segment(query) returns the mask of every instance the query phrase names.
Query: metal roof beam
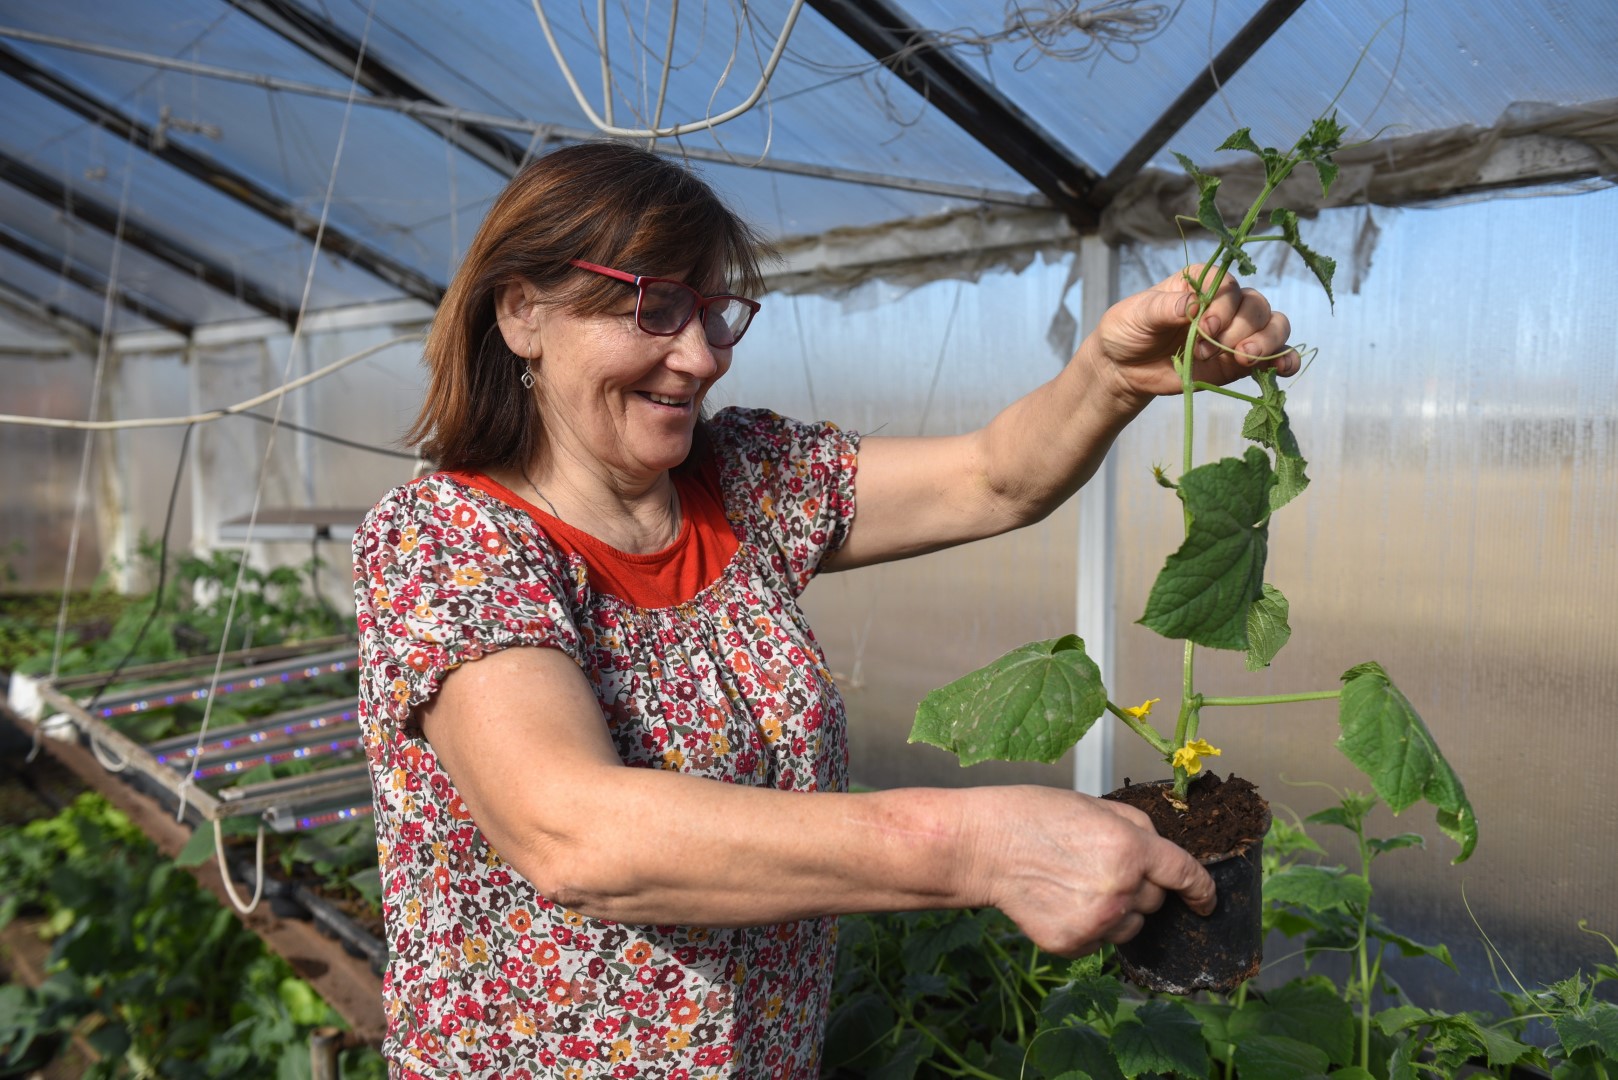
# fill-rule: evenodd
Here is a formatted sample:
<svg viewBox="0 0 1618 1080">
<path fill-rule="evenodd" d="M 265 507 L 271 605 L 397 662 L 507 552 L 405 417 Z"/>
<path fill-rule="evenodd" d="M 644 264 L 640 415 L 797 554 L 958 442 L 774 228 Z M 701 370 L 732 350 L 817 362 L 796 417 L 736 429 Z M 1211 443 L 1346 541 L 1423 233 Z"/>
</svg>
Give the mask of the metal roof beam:
<svg viewBox="0 0 1618 1080">
<path fill-rule="evenodd" d="M 317 238 L 321 249 L 342 258 L 408 294 L 435 304 L 443 293 L 443 286 L 394 258 L 327 223 L 322 230 L 318 218 L 305 213 L 250 178 L 169 139 L 163 131 L 153 129 L 56 74 L 38 66 L 18 52 L 0 44 L 0 71 L 126 142 L 130 142 L 147 153 L 314 243 Z"/>
<path fill-rule="evenodd" d="M 24 259 L 60 276 L 94 294 L 105 295 L 111 285 L 106 276 L 90 270 L 59 254 L 51 252 L 4 228 L 0 228 L 0 247 L 10 251 Z M 124 289 L 113 288 L 114 301 L 126 310 L 188 338 L 194 329 L 194 324 L 163 308 L 149 303 Z"/>
<path fill-rule="evenodd" d="M 924 48 L 907 53 L 901 63 L 891 63 L 893 57 L 915 43 L 922 30 L 883 0 L 808 0 L 812 7 L 825 19 L 885 65 L 935 107 L 1034 186 L 1079 228 L 1094 227 L 1098 214 L 1086 195 L 1096 180 L 1095 173 L 1000 92 L 954 58 L 946 49 Z"/>
<path fill-rule="evenodd" d="M 444 104 L 371 52 L 361 50 L 361 44 L 337 28 L 334 23 L 290 0 L 229 0 L 234 7 L 347 78 L 355 78 L 359 86 L 380 97 L 421 102 L 440 106 Z M 447 119 L 418 115 L 414 117 L 421 124 L 506 178 L 513 176 L 528 157 L 528 148 L 500 131 L 474 124 L 464 125 Z"/>
<path fill-rule="evenodd" d="M 1280 28 L 1305 0 L 1269 0 L 1230 40 L 1197 77 L 1140 137 L 1087 196 L 1090 205 L 1097 210 L 1105 207 L 1118 193 L 1214 95 Z"/>
<path fill-rule="evenodd" d="M 241 277 L 231 269 L 168 238 L 127 217 L 121 223 L 116 209 L 77 190 L 71 190 L 58 180 L 0 149 L 0 182 L 6 182 L 61 210 L 64 215 L 113 236 L 121 236 L 123 242 L 190 277 L 201 281 L 217 290 L 290 325 L 295 321 L 298 309 Z"/>
<path fill-rule="evenodd" d="M 37 322 L 41 326 L 60 332 L 92 351 L 101 335 L 101 328 L 84 319 L 22 289 L 10 282 L 0 282 L 0 310 L 8 310 L 21 317 Z"/>
</svg>

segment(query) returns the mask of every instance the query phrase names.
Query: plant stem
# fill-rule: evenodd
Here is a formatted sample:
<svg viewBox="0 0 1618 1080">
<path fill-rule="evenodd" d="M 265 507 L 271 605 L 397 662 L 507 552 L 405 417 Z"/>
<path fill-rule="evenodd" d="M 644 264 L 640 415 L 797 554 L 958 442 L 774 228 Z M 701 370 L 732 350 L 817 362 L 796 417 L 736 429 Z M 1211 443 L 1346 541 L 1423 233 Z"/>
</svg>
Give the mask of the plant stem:
<svg viewBox="0 0 1618 1080">
<path fill-rule="evenodd" d="M 1202 706 L 1241 706 L 1279 704 L 1340 698 L 1341 690 L 1332 690 L 1272 695 L 1223 697 L 1204 697 L 1198 703 Z"/>
<path fill-rule="evenodd" d="M 1197 381 L 1192 384 L 1195 390 L 1209 392 L 1239 400 L 1252 404 L 1261 404 L 1261 398 L 1245 394 L 1212 384 Z"/>
<path fill-rule="evenodd" d="M 1108 699 L 1106 709 L 1154 748 L 1166 755 L 1172 755 L 1174 747 L 1144 720 L 1134 716 Z"/>
<path fill-rule="evenodd" d="M 1367 932 L 1370 910 L 1369 896 L 1358 914 L 1358 929 L 1356 945 L 1361 987 L 1360 1044 L 1360 1066 L 1368 1071 L 1370 1067 L 1370 1032 L 1372 997 L 1372 982 L 1368 958 L 1368 936 Z M 1354 832 L 1362 863 L 1362 874 L 1369 888 L 1372 857 L 1366 840 L 1363 816 L 1355 815 L 1354 820 Z"/>
</svg>

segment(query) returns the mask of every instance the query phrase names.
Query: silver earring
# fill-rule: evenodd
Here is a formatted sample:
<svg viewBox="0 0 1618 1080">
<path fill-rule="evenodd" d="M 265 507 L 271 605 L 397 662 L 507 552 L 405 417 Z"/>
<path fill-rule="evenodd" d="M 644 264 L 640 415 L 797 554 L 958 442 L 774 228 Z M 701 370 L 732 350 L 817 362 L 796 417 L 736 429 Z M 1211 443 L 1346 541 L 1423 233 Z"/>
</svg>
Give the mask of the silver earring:
<svg viewBox="0 0 1618 1080">
<path fill-rule="evenodd" d="M 525 363 L 523 370 L 520 377 L 520 381 L 526 390 L 532 391 L 535 386 L 535 379 L 531 368 Z"/>
</svg>

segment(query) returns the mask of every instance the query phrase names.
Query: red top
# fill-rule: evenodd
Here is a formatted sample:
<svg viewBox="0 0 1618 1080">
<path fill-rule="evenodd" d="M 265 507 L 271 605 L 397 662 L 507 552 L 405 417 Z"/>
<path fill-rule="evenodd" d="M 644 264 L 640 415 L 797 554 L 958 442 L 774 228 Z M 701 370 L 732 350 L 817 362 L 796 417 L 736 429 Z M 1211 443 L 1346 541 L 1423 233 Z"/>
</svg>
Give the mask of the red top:
<svg viewBox="0 0 1618 1080">
<path fill-rule="evenodd" d="M 619 597 L 642 609 L 670 608 L 692 600 L 702 589 L 717 580 L 737 550 L 739 541 L 724 511 L 719 489 L 719 477 L 711 457 L 707 455 L 699 468 L 677 470 L 672 477 L 678 495 L 681 518 L 679 532 L 669 547 L 642 555 L 621 551 L 549 514 L 491 478 L 477 473 L 452 472 L 448 475 L 531 515 L 542 531 L 565 556 L 578 555 L 586 564 L 592 589 Z"/>
</svg>

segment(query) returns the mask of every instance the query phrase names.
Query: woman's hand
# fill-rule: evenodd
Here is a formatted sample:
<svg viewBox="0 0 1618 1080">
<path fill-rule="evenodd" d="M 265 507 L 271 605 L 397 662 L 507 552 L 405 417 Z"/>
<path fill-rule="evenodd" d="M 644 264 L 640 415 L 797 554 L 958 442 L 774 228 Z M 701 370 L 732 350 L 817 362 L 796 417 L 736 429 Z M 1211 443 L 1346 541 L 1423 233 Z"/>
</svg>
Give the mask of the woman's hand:
<svg viewBox="0 0 1618 1080">
<path fill-rule="evenodd" d="M 1095 332 L 1081 347 L 1079 355 L 1095 366 L 1095 374 L 1102 384 L 1116 386 L 1125 397 L 1141 406 L 1152 396 L 1179 393 L 1182 388 L 1171 358 L 1183 347 L 1197 303 L 1188 275 L 1194 279 L 1203 268 L 1196 265 L 1110 307 Z M 1195 346 L 1193 379 L 1222 386 L 1260 367 L 1274 367 L 1281 376 L 1295 374 L 1301 363 L 1297 353 L 1286 346 L 1291 326 L 1285 314 L 1273 311 L 1267 299 L 1256 290 L 1241 288 L 1234 277 L 1227 275 L 1199 320 L 1204 338 Z"/>
<path fill-rule="evenodd" d="M 972 872 L 979 874 L 989 902 L 1010 917 L 1042 949 L 1067 957 L 1094 951 L 1103 942 L 1129 941 L 1142 927 L 1145 915 L 1160 908 L 1168 891 L 1177 891 L 1194 911 L 1206 915 L 1215 907 L 1215 888 L 1207 872 L 1180 847 L 1158 836 L 1144 813 L 1126 805 L 1047 787 L 969 788 L 969 815 L 976 828 Z"/>
</svg>

